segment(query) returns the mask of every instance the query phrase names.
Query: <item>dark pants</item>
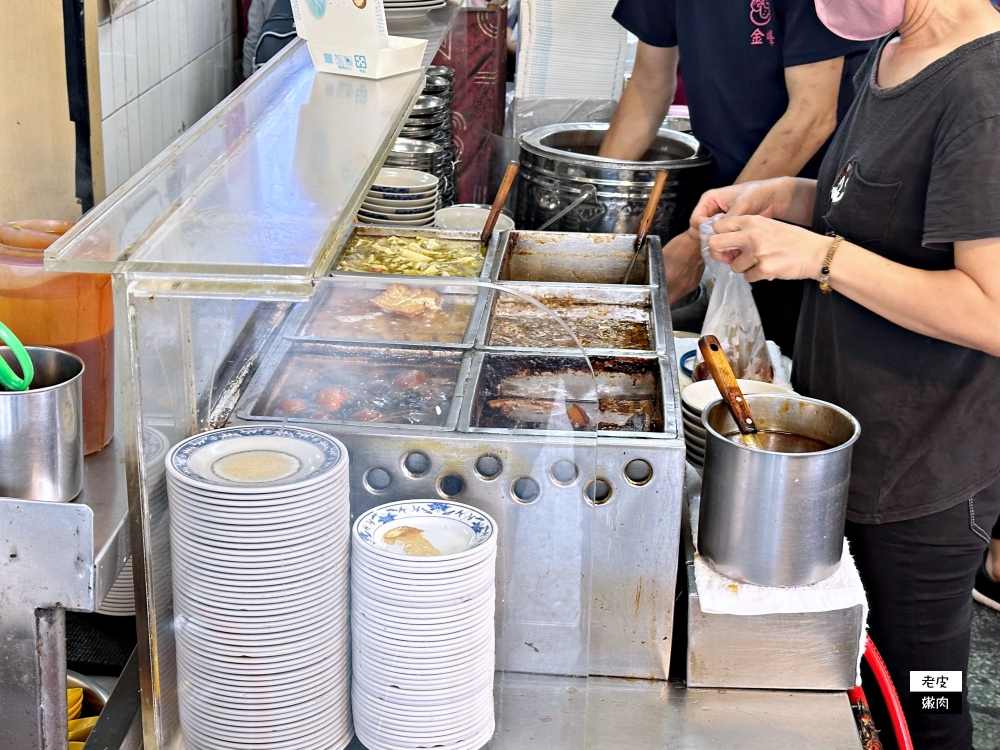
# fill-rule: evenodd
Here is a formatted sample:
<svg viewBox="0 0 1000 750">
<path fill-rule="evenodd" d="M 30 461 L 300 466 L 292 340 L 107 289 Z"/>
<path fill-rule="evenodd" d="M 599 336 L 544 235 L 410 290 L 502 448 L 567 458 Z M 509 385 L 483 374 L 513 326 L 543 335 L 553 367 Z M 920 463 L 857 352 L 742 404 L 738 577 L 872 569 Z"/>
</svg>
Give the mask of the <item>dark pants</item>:
<svg viewBox="0 0 1000 750">
<path fill-rule="evenodd" d="M 902 702 L 916 750 L 969 750 L 972 746 L 972 724 L 966 696 L 967 678 L 963 680 L 963 711 L 962 715 L 920 714 L 909 709 L 909 671 L 959 670 L 966 674 L 968 665 L 973 601 L 971 597 L 976 571 L 982 562 L 990 531 L 1000 515 L 1000 493 L 986 492 L 946 510 L 917 519 L 876 525 L 848 523 L 846 530 L 870 603 L 869 634 L 886 662 Z M 895 747 L 888 717 L 872 710 L 887 750 Z M 870 697 L 878 692 L 876 685 L 864 683 L 866 694 Z"/>
</svg>

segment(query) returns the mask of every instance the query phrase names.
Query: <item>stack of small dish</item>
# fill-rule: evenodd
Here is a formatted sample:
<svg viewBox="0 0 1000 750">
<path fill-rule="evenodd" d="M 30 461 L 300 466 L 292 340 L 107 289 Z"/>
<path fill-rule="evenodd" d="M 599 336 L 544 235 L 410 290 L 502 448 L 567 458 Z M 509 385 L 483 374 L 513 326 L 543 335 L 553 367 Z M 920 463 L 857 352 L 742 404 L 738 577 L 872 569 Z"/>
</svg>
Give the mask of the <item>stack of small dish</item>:
<svg viewBox="0 0 1000 750">
<path fill-rule="evenodd" d="M 164 458 L 169 446 L 166 436 L 158 430 L 147 427 L 144 430 L 144 462 L 147 471 L 146 480 L 147 497 L 151 500 L 150 504 L 155 506 L 155 497 L 160 497 L 166 492 Z M 116 580 L 96 611 L 101 614 L 113 616 L 135 616 L 135 607 L 132 560 L 131 554 L 126 560 Z"/>
<path fill-rule="evenodd" d="M 453 204 L 455 197 L 454 170 L 456 154 L 452 133 L 452 104 L 454 97 L 451 79 L 439 76 L 428 76 L 425 80 L 424 94 L 417 99 L 401 131 L 401 136 L 410 139 L 436 143 L 443 148 L 439 171 L 433 173 L 441 179 L 439 190 L 439 206 L 447 206 Z M 441 96 L 428 94 L 429 90 L 439 92 Z"/>
<path fill-rule="evenodd" d="M 438 177 L 425 172 L 409 169 L 382 168 L 367 195 L 358 214 L 358 219 L 361 223 L 393 226 L 427 226 L 432 224 L 438 204 Z"/>
<path fill-rule="evenodd" d="M 447 0 L 383 0 L 386 18 L 412 18 L 421 17 L 432 10 L 445 7 Z"/>
<path fill-rule="evenodd" d="M 702 420 L 702 413 L 705 407 L 721 398 L 718 388 L 712 379 L 692 383 L 681 391 L 683 425 L 688 462 L 700 470 L 704 466 L 707 432 Z M 751 380 L 739 379 L 738 384 L 744 394 L 758 393 L 789 392 L 790 388 L 780 385 Z"/>
<path fill-rule="evenodd" d="M 195 435 L 172 448 L 166 458 L 180 719 L 186 746 L 192 750 L 244 750 L 248 747 L 344 749 L 351 740 L 348 585 L 350 523 L 348 459 L 343 443 L 313 430 L 281 427 L 237 427 Z"/>
<path fill-rule="evenodd" d="M 495 726 L 493 707 L 496 525 L 488 515 L 469 506 L 453 502 L 413 500 L 380 506 L 357 517 L 352 534 L 352 635 L 354 724 L 359 740 L 370 750 L 404 750 L 431 747 L 441 750 L 477 750 L 491 739 Z"/>
</svg>

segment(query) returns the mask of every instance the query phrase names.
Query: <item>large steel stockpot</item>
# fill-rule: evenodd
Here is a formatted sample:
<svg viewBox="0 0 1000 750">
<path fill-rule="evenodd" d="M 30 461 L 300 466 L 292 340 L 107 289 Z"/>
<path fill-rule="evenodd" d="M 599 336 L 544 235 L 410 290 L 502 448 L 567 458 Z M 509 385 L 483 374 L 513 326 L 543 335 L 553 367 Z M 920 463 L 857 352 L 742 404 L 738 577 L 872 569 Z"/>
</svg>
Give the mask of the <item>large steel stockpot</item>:
<svg viewBox="0 0 1000 750">
<path fill-rule="evenodd" d="M 666 241 L 687 228 L 690 215 L 702 192 L 709 187 L 712 159 L 693 136 L 662 128 L 641 161 L 620 161 L 596 156 L 608 128 L 608 123 L 564 123 L 531 130 L 520 138 L 520 173 L 516 217 L 517 226 L 523 229 L 548 229 L 557 231 L 635 234 L 657 172 L 667 170 L 668 177 L 653 225 L 653 231 Z"/>
<path fill-rule="evenodd" d="M 842 556 L 852 448 L 860 433 L 860 425 L 852 415 L 838 406 L 793 394 L 747 394 L 746 399 L 759 429 L 792 433 L 819 440 L 833 447 L 812 453 L 781 453 L 751 449 L 728 438 L 738 430 L 722 400 L 708 405 L 701 415 L 707 434 L 698 537 L 699 553 L 719 572 L 738 581 L 780 587 L 808 585 L 825 579 L 837 571 Z"/>
</svg>

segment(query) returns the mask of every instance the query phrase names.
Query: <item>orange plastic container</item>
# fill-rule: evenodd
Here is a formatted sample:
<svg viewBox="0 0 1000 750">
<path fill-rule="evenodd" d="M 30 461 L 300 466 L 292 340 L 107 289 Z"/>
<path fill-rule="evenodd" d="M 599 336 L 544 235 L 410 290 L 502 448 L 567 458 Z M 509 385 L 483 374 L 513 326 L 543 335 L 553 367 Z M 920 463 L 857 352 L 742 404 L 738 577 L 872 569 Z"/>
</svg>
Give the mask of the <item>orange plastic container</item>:
<svg viewBox="0 0 1000 750">
<path fill-rule="evenodd" d="M 25 345 L 48 346 L 68 351 L 80 357 L 85 365 L 83 380 L 84 453 L 89 454 L 99 451 L 111 441 L 114 431 L 114 322 L 111 277 L 107 275 L 45 272 L 43 265 L 43 251 L 72 226 L 73 222 L 53 221 L 21 221 L 0 225 L 0 317 Z"/>
</svg>

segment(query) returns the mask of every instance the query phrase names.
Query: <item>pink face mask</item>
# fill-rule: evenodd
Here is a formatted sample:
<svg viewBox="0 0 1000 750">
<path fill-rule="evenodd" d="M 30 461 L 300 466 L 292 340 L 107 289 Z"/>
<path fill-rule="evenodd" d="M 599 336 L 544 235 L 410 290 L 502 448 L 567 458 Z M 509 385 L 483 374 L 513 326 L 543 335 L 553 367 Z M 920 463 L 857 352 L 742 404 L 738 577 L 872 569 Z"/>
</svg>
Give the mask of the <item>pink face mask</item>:
<svg viewBox="0 0 1000 750">
<path fill-rule="evenodd" d="M 814 0 L 818 17 L 829 30 L 845 39 L 866 41 L 876 39 L 885 35 L 896 29 L 903 22 L 906 0 Z"/>
</svg>

